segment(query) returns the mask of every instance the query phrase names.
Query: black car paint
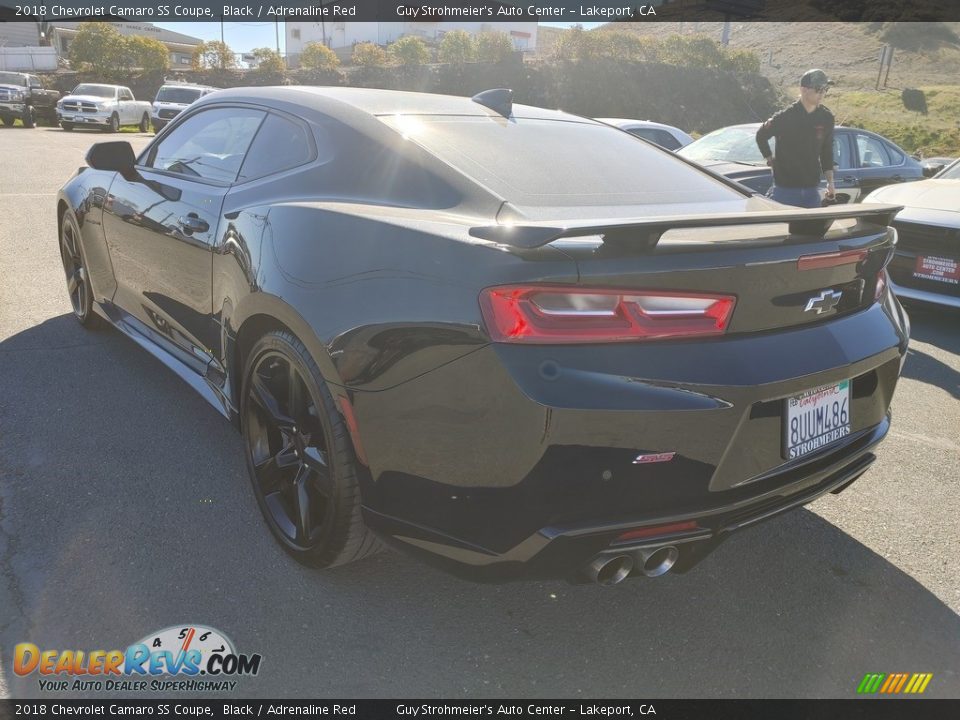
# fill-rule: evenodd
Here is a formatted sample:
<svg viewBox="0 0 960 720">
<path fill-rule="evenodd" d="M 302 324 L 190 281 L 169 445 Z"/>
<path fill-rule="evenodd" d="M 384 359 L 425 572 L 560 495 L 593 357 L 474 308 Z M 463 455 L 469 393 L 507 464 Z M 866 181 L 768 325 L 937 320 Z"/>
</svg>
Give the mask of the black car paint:
<svg viewBox="0 0 960 720">
<path fill-rule="evenodd" d="M 691 517 L 701 524 L 683 558 L 688 566 L 733 529 L 850 483 L 870 464 L 870 451 L 888 430 L 887 411 L 906 349 L 909 323 L 891 294 L 871 304 L 873 288 L 852 276 L 850 266 L 817 271 L 794 282 L 797 249 L 788 245 L 651 253 L 585 241 L 523 249 L 470 237 L 472 225 L 494 223 L 502 203 L 370 118 L 331 105 L 322 119 L 289 95 L 237 91 L 233 97 L 200 100 L 171 125 L 218 102 L 258 105 L 298 116 L 315 131 L 330 120 L 353 123 L 339 141 L 400 154 L 425 172 L 420 199 L 394 196 L 388 204 L 358 203 L 356 197 L 318 199 L 303 189 L 324 187 L 325 164 L 314 162 L 265 178 L 225 187 L 139 166 L 126 176 L 87 168 L 60 191 L 58 219 L 67 208 L 77 215 L 97 310 L 183 377 L 225 416 L 236 423 L 242 355 L 260 333 L 283 324 L 302 340 L 314 357 L 333 396 L 355 414 L 357 454 L 367 461 L 361 478 L 365 521 L 392 543 L 466 576 L 494 580 L 523 575 L 568 576 L 612 543 L 622 529 Z M 476 298 L 483 287 L 514 282 L 657 287 L 677 282 L 663 272 L 686 266 L 684 290 L 742 290 L 741 311 L 729 335 L 714 341 L 523 347 L 489 343 Z M 782 399 L 810 387 L 852 378 L 855 425 L 848 443 L 796 463 L 779 455 Z M 833 235 L 802 245 L 803 255 L 863 247 L 870 252 L 864 266 L 875 274 L 890 257 L 887 231 L 861 233 Z M 846 303 L 816 322 L 801 313 L 810 288 L 849 286 Z M 633 458 L 645 452 L 676 451 L 675 462 L 634 466 Z M 193 213 L 208 223 L 208 231 L 188 231 L 180 221 Z M 749 267 L 763 265 L 783 268 L 761 278 Z M 739 212 L 757 210 L 744 195 Z M 791 324 L 788 343 L 776 329 Z M 378 192 L 400 193 L 383 182 Z"/>
</svg>

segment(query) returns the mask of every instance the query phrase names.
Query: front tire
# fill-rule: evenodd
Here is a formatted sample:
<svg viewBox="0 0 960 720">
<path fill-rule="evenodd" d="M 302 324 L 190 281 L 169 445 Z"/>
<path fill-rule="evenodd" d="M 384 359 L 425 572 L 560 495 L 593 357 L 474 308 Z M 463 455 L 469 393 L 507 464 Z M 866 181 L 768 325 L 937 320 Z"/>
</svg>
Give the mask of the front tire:
<svg viewBox="0 0 960 720">
<path fill-rule="evenodd" d="M 67 122 L 61 122 L 60 125 L 63 130 L 68 132 L 73 131 L 74 127 L 75 126 L 71 123 Z"/>
<path fill-rule="evenodd" d="M 139 126 L 139 130 L 141 133 L 145 133 L 149 131 L 150 127 L 150 119 L 148 114 L 144 113 L 141 119 Z"/>
<path fill-rule="evenodd" d="M 347 428 L 312 356 L 298 338 L 285 331 L 275 331 L 261 337 L 248 354 L 244 369 L 241 399 L 241 413 L 247 465 L 257 502 L 271 532 L 289 554 L 299 562 L 312 567 L 327 568 L 352 562 L 380 550 L 380 541 L 366 528 L 361 517 L 357 463 Z"/>
<path fill-rule="evenodd" d="M 67 285 L 67 289 L 74 316 L 81 325 L 89 329 L 97 329 L 105 324 L 93 309 L 93 300 L 86 263 L 83 256 L 79 226 L 72 211 L 66 210 L 62 218 L 60 236 L 60 252 Z"/>
<path fill-rule="evenodd" d="M 115 133 L 119 132 L 120 124 L 118 115 L 115 112 L 110 119 L 109 125 L 105 128 L 105 132 L 111 133 Z"/>
<path fill-rule="evenodd" d="M 28 105 L 25 109 L 22 119 L 23 128 L 35 128 L 37 123 L 35 111 L 33 107 Z"/>
<path fill-rule="evenodd" d="M 11 116 L 3 116 L 2 121 L 5 127 L 12 127 L 15 122 L 15 118 Z"/>
</svg>

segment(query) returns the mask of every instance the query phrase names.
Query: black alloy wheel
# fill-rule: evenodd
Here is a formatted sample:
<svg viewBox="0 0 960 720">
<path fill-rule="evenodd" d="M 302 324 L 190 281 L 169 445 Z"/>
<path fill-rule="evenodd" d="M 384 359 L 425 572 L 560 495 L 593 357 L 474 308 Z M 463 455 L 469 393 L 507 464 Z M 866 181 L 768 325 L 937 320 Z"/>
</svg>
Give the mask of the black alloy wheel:
<svg viewBox="0 0 960 720">
<path fill-rule="evenodd" d="M 66 211 L 63 216 L 61 225 L 60 250 L 67 288 L 74 315 L 82 325 L 91 329 L 103 325 L 92 306 L 92 293 L 89 283 L 87 269 L 83 257 L 80 242 L 80 231 L 72 212 Z"/>
<path fill-rule="evenodd" d="M 330 567 L 358 559 L 379 549 L 380 543 L 364 526 L 360 517 L 360 496 L 356 473 L 356 461 L 347 431 L 314 361 L 300 341 L 288 333 L 278 331 L 265 336 L 251 349 L 244 376 L 241 411 L 248 469 L 258 503 L 271 531 L 287 552 L 301 563 L 316 567 Z"/>
</svg>

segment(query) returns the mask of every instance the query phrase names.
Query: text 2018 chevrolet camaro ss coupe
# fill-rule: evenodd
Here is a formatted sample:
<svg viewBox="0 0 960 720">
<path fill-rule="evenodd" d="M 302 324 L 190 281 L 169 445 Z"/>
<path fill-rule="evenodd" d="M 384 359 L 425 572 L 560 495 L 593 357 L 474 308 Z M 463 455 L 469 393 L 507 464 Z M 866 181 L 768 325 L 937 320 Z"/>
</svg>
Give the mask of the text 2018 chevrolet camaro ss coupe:
<svg viewBox="0 0 960 720">
<path fill-rule="evenodd" d="M 128 143 L 99 143 L 87 154 L 88 165 L 59 194 L 57 210 L 63 264 L 75 316 L 86 326 L 107 320 L 174 370 L 242 431 L 254 494 L 273 536 L 299 561 L 324 568 L 359 558 L 378 547 L 380 538 L 470 578 L 581 577 L 612 585 L 627 576 L 687 569 L 735 530 L 849 485 L 872 464 L 871 448 L 889 431 L 889 407 L 908 343 L 908 321 L 884 282 L 896 235 L 887 226 L 898 207 L 879 205 L 809 210 L 784 209 L 620 130 L 568 114 L 512 104 L 510 90 L 486 91 L 473 99 L 364 89 L 284 87 L 228 90 L 208 95 L 185 110 L 136 159 Z"/>
</svg>

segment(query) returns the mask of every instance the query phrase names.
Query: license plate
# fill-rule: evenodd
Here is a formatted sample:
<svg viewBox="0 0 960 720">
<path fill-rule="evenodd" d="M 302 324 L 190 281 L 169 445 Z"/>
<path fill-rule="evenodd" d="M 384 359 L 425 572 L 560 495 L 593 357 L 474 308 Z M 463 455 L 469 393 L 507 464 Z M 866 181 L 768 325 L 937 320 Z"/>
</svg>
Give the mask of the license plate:
<svg viewBox="0 0 960 720">
<path fill-rule="evenodd" d="M 784 454 L 787 459 L 795 459 L 814 452 L 843 438 L 850 434 L 849 381 L 843 381 L 837 384 L 818 387 L 789 398 L 785 402 L 784 443 Z"/>
<path fill-rule="evenodd" d="M 954 259 L 932 256 L 917 256 L 913 276 L 920 279 L 932 280 L 952 284 L 960 284 L 960 261 Z"/>
</svg>

